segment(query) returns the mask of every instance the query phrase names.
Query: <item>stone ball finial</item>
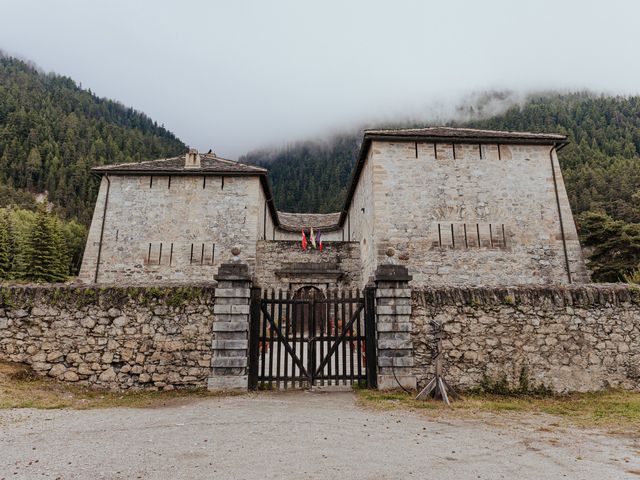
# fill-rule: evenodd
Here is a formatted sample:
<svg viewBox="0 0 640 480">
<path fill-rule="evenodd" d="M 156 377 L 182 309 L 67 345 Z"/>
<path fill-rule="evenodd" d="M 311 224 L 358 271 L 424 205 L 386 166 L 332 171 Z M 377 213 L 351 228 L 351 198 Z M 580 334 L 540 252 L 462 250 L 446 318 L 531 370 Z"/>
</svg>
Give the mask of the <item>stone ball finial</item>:
<svg viewBox="0 0 640 480">
<path fill-rule="evenodd" d="M 236 245 L 231 248 L 232 257 L 231 261 L 234 263 L 238 263 L 240 262 L 240 258 L 239 256 L 241 252 L 241 250 L 240 246 Z"/>
<path fill-rule="evenodd" d="M 395 253 L 396 253 L 394 248 L 390 247 L 388 247 L 385 251 L 385 253 L 387 257 L 387 263 L 391 265 L 397 264 L 394 258 Z"/>
</svg>

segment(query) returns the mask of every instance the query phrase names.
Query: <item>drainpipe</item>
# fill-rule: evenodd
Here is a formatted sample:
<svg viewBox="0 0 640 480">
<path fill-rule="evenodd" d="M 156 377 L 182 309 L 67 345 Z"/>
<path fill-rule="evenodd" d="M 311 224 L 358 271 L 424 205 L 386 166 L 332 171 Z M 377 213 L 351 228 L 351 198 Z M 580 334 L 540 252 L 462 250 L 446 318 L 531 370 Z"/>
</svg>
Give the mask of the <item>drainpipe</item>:
<svg viewBox="0 0 640 480">
<path fill-rule="evenodd" d="M 104 177 L 107 181 L 107 188 L 105 198 L 101 227 L 100 235 L 100 239 L 98 249 L 97 259 L 94 278 L 94 283 L 97 283 L 98 280 L 99 268 L 101 257 L 102 247 L 103 243 L 104 229 L 107 210 L 109 196 L 110 186 L 110 179 L 108 175 Z"/>
<path fill-rule="evenodd" d="M 553 151 L 555 150 L 555 146 L 553 146 L 550 151 L 549 154 L 553 179 L 555 194 L 559 217 L 563 248 L 564 253 L 566 270 L 568 278 L 569 283 L 572 284 L 572 279 L 571 275 L 566 242 L 563 219 L 562 215 L 557 182 L 556 176 L 555 167 L 553 156 Z"/>
</svg>

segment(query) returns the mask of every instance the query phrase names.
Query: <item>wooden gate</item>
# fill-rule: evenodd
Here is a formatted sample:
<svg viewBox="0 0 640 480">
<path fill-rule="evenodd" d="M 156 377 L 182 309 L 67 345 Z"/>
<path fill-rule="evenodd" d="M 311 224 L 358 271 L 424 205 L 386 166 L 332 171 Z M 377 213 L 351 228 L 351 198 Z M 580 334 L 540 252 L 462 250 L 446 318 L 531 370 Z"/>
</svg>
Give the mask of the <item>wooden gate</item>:
<svg viewBox="0 0 640 480">
<path fill-rule="evenodd" d="M 316 385 L 358 385 L 376 388 L 376 355 L 375 332 L 375 288 L 366 288 L 364 292 L 356 291 L 319 290 L 313 287 L 306 287 L 297 292 L 267 291 L 262 292 L 257 288 L 252 289 L 249 349 L 249 388 L 279 389 L 309 387 Z"/>
</svg>

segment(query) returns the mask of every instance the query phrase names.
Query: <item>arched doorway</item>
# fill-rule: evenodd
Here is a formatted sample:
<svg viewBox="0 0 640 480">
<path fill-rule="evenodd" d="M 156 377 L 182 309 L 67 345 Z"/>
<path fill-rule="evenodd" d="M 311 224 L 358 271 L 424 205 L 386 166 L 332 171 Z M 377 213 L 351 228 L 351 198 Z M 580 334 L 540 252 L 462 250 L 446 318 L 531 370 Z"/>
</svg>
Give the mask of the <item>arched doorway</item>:
<svg viewBox="0 0 640 480">
<path fill-rule="evenodd" d="M 296 291 L 293 298 L 295 300 L 305 300 L 305 303 L 295 304 L 293 319 L 292 320 L 294 325 L 292 331 L 300 334 L 302 331 L 306 335 L 315 336 L 315 331 L 326 331 L 326 304 L 321 302 L 315 302 L 318 300 L 325 300 L 325 295 L 318 287 L 312 286 L 303 286 Z M 312 319 L 312 311 L 314 315 Z"/>
</svg>

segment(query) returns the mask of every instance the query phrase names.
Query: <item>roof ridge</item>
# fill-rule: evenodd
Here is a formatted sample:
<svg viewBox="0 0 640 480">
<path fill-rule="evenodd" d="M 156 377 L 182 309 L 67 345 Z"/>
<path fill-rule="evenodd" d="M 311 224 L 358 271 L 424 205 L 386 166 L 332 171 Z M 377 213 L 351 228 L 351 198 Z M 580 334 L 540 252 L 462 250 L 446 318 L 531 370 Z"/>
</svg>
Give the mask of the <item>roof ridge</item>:
<svg viewBox="0 0 640 480">
<path fill-rule="evenodd" d="M 111 164 L 99 165 L 95 167 L 116 167 L 133 165 L 142 164 L 147 164 L 160 161 L 173 160 L 171 159 L 181 158 L 178 156 L 174 156 L 170 157 L 159 158 L 150 160 L 144 160 L 133 162 L 124 162 L 115 164 Z"/>
<path fill-rule="evenodd" d="M 213 155 L 213 157 L 217 160 L 231 164 L 238 165 L 246 166 L 247 167 L 266 171 L 266 169 L 252 165 L 243 163 L 241 162 L 223 158 L 216 155 L 212 153 L 213 154 L 204 154 L 207 155 Z"/>
<path fill-rule="evenodd" d="M 200 153 L 202 161 L 200 167 L 192 168 L 185 167 L 185 160 L 184 155 L 158 158 L 155 159 L 94 166 L 91 171 L 128 171 L 132 172 L 137 170 L 150 172 L 155 170 L 160 171 L 177 171 L 188 172 L 196 174 L 201 171 L 205 172 L 209 172 L 213 171 L 217 168 L 222 171 L 251 173 L 263 175 L 267 173 L 267 169 L 257 166 L 247 164 L 219 157 L 213 153 Z"/>
<path fill-rule="evenodd" d="M 519 136 L 533 138 L 537 137 L 558 138 L 558 139 L 568 137 L 564 134 L 541 132 L 533 132 L 514 130 L 501 130 L 461 127 L 437 126 L 430 126 L 426 127 L 389 128 L 383 128 L 365 129 L 364 134 L 386 134 L 418 133 L 433 133 L 440 137 L 449 132 L 453 134 L 457 132 L 470 132 L 481 134 L 491 137 L 493 133 L 497 137 Z"/>
</svg>

